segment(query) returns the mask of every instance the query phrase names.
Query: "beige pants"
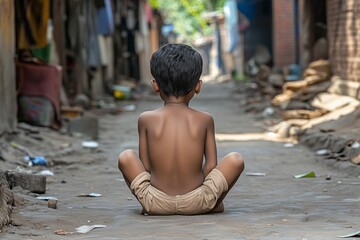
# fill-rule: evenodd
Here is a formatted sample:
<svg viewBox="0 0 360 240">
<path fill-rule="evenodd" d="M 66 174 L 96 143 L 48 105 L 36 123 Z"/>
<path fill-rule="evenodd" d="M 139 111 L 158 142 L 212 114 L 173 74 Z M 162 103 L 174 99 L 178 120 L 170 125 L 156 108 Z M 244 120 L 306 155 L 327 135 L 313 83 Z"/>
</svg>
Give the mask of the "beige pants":
<svg viewBox="0 0 360 240">
<path fill-rule="evenodd" d="M 170 196 L 154 187 L 150 184 L 150 174 L 147 172 L 140 173 L 131 183 L 130 189 L 137 198 L 146 213 L 150 214 L 169 215 L 174 214 L 189 215 L 200 214 L 208 212 L 214 208 L 220 196 L 228 190 L 228 185 L 224 176 L 219 170 L 213 169 L 208 175 L 201 186 L 194 190 L 183 195 Z"/>
</svg>

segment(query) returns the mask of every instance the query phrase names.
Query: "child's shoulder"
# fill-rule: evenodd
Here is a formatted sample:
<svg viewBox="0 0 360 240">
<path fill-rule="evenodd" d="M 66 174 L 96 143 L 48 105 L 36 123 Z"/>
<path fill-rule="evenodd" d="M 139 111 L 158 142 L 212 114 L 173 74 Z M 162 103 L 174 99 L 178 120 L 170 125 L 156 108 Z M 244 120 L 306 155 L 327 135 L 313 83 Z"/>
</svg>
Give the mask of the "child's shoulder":
<svg viewBox="0 0 360 240">
<path fill-rule="evenodd" d="M 138 118 L 140 119 L 138 120 L 142 119 L 145 119 L 150 118 L 154 116 L 158 115 L 157 112 L 157 110 L 152 110 L 150 111 L 145 111 L 140 114 Z"/>
</svg>

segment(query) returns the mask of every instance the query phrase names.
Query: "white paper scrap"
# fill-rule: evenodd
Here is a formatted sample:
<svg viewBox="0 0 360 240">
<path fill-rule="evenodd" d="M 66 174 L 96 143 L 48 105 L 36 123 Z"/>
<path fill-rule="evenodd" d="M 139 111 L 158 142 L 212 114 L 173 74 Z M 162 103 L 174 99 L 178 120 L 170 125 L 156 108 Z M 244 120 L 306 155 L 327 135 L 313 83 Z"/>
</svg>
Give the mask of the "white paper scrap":
<svg viewBox="0 0 360 240">
<path fill-rule="evenodd" d="M 77 232 L 80 233 L 87 233 L 94 229 L 95 228 L 104 228 L 107 226 L 105 225 L 83 225 L 77 228 L 76 229 Z"/>
<path fill-rule="evenodd" d="M 360 231 L 356 232 L 350 234 L 338 236 L 338 237 L 342 238 L 355 237 L 360 237 Z"/>
</svg>

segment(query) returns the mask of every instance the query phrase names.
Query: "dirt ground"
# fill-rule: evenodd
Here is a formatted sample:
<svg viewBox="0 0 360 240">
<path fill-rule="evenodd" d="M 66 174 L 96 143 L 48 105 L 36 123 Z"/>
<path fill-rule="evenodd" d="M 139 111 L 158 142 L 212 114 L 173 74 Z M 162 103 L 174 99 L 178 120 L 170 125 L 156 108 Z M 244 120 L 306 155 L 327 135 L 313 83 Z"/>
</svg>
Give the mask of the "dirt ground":
<svg viewBox="0 0 360 240">
<path fill-rule="evenodd" d="M 57 159 L 57 164 L 49 169 L 54 172 L 54 176 L 47 177 L 47 191 L 44 195 L 58 198 L 58 209 L 48 208 L 47 202 L 36 199 L 34 194 L 27 194 L 21 190 L 17 190 L 25 199 L 26 204 L 13 210 L 13 222 L 0 233 L 0 238 L 11 239 L 250 239 L 275 239 L 324 240 L 339 239 L 337 236 L 359 231 L 360 201 L 360 177 L 350 175 L 340 169 L 330 167 L 310 150 L 296 143 L 293 147 L 285 147 L 283 142 L 256 140 L 256 138 L 246 141 L 246 137 L 241 141 L 217 140 L 219 158 L 232 151 L 240 152 L 245 158 L 245 171 L 225 200 L 225 213 L 194 216 L 148 216 L 140 215 L 140 206 L 128 189 L 117 167 L 117 154 L 127 148 L 137 149 L 137 117 L 141 112 L 159 107 L 162 104 L 156 96 L 150 96 L 136 103 L 137 107 L 134 112 L 125 112 L 118 115 L 103 114 L 100 119 L 100 129 L 99 148 L 95 150 L 81 149 L 80 139 L 71 139 L 73 146 L 78 146 L 80 150 Z M 195 108 L 209 112 L 215 117 L 216 133 L 231 136 L 236 134 L 263 133 L 262 120 L 257 118 L 253 114 L 245 113 L 240 103 L 244 95 L 232 96 L 232 83 L 212 84 L 204 84 L 202 93 L 196 96 L 190 105 Z M 107 225 L 103 228 L 96 228 L 84 234 L 74 232 L 77 227 L 94 224 Z M 293 175 L 314 171 L 317 177 L 295 179 Z M 77 197 L 80 193 L 101 193 L 102 197 Z M 63 230 L 66 235 L 56 235 L 56 230 Z M 265 176 L 252 176 L 251 173 L 265 173 Z M 66 141 L 71 138 L 62 137 Z"/>
</svg>

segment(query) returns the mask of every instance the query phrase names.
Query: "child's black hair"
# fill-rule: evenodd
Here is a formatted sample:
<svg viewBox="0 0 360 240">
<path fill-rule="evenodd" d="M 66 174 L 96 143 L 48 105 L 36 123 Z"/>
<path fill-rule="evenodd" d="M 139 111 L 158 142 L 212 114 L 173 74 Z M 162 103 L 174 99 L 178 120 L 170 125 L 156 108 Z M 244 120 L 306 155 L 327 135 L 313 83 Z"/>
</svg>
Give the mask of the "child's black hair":
<svg viewBox="0 0 360 240">
<path fill-rule="evenodd" d="M 190 46 L 183 44 L 170 44 L 172 43 L 161 46 L 153 55 L 150 62 L 151 73 L 158 85 L 161 91 L 168 96 L 184 96 L 194 89 L 202 73 L 202 64 L 203 66 L 201 55 Z"/>
</svg>

